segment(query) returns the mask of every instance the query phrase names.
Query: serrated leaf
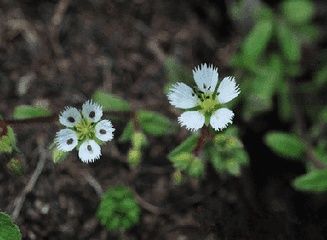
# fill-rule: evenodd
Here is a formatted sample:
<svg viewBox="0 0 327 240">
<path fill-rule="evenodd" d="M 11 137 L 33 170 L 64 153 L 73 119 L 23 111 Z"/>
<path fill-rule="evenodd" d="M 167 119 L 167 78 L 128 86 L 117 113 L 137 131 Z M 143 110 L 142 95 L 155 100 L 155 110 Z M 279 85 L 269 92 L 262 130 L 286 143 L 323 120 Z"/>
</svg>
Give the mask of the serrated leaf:
<svg viewBox="0 0 327 240">
<path fill-rule="evenodd" d="M 174 168 L 185 171 L 186 170 L 189 168 L 191 162 L 194 157 L 192 154 L 193 153 L 186 152 L 182 152 L 173 156 L 172 160 L 171 160 L 174 166 Z"/>
<path fill-rule="evenodd" d="M 6 214 L 2 212 L 0 212 L 0 240 L 21 240 L 22 237 L 19 229 L 18 226 L 13 223 L 9 215 Z"/>
<path fill-rule="evenodd" d="M 299 38 L 297 38 L 294 32 L 284 23 L 279 23 L 277 27 L 276 26 L 278 42 L 283 54 L 286 59 L 292 62 L 297 62 L 300 60 L 301 56 L 301 47 Z"/>
<path fill-rule="evenodd" d="M 121 111 L 123 112 L 130 111 L 130 106 L 129 102 L 119 97 L 109 93 L 99 90 L 98 90 L 93 94 L 92 98 L 93 100 L 102 106 L 104 111 Z"/>
<path fill-rule="evenodd" d="M 145 133 L 150 135 L 157 136 L 169 135 L 169 134 L 173 133 L 175 127 L 171 120 L 161 114 L 155 112 L 149 111 L 144 111 L 142 110 L 137 112 L 137 115 L 138 121 L 141 127 Z"/>
<path fill-rule="evenodd" d="M 324 170 L 315 170 L 296 178 L 293 182 L 293 186 L 297 189 L 303 191 L 319 192 L 326 191 L 327 189 L 327 169 L 322 169 Z"/>
<path fill-rule="evenodd" d="M 314 6 L 312 1 L 304 0 L 286 0 L 288 1 L 283 1 L 281 6 L 283 15 L 285 16 L 288 21 L 294 24 L 302 24 L 307 22 L 311 20 L 313 16 L 314 12 Z"/>
<path fill-rule="evenodd" d="M 43 107 L 38 106 L 24 105 L 19 105 L 21 106 L 17 106 L 14 110 L 13 117 L 15 119 L 27 119 L 39 117 L 46 117 L 51 115 L 51 111 Z"/>
<path fill-rule="evenodd" d="M 305 150 L 305 146 L 304 144 L 299 137 L 291 133 L 281 132 L 276 132 L 278 131 L 274 132 L 270 132 L 266 134 L 265 138 L 265 142 L 270 148 L 273 151 L 277 154 L 283 157 L 295 159 L 297 159 L 302 157 Z"/>
<path fill-rule="evenodd" d="M 243 57 L 243 61 L 250 63 L 255 63 L 258 58 L 264 51 L 265 50 L 270 39 L 271 39 L 273 26 L 272 21 L 271 19 L 267 18 L 268 19 L 263 19 L 257 22 L 244 41 L 244 43 L 242 47 Z"/>
<path fill-rule="evenodd" d="M 190 175 L 192 177 L 198 178 L 202 176 L 203 176 L 204 172 L 204 164 L 202 160 L 197 158 L 194 158 L 191 163 L 187 170 L 188 175 Z"/>
<path fill-rule="evenodd" d="M 240 165 L 237 161 L 233 159 L 229 159 L 226 164 L 226 169 L 228 173 L 235 176 L 239 176 L 240 174 L 241 169 Z"/>
<path fill-rule="evenodd" d="M 198 135 L 193 134 L 185 140 L 168 154 L 168 159 L 172 161 L 173 161 L 174 157 L 175 157 L 179 154 L 185 152 L 191 152 L 195 147 L 198 141 L 199 137 Z"/>
</svg>

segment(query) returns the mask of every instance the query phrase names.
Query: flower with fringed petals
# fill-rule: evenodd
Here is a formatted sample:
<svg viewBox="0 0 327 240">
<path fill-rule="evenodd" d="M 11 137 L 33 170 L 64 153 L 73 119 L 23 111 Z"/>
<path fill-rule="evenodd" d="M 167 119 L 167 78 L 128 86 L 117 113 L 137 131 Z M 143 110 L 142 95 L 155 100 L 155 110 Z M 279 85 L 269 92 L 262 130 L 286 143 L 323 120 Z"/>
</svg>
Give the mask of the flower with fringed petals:
<svg viewBox="0 0 327 240">
<path fill-rule="evenodd" d="M 191 87 L 181 82 L 176 83 L 169 89 L 168 97 L 170 104 L 178 108 L 187 110 L 179 116 L 178 121 L 181 126 L 185 126 L 188 130 L 195 131 L 201 128 L 205 125 L 210 125 L 214 130 L 218 131 L 224 129 L 231 123 L 234 116 L 233 112 L 224 106 L 224 104 L 228 103 L 239 95 L 240 91 L 234 77 L 225 77 L 218 86 L 218 69 L 210 65 L 202 64 L 199 66 L 194 68 L 193 72 L 193 76 L 196 86 Z"/>
<path fill-rule="evenodd" d="M 113 133 L 115 130 L 109 120 L 100 120 L 103 114 L 102 107 L 90 100 L 83 104 L 81 111 L 73 107 L 66 107 L 59 117 L 59 121 L 65 128 L 57 132 L 55 139 L 55 143 L 59 151 L 68 152 L 76 148 L 78 149 L 78 155 L 81 160 L 86 163 L 93 162 L 101 157 L 101 149 L 100 145 L 113 139 Z"/>
</svg>

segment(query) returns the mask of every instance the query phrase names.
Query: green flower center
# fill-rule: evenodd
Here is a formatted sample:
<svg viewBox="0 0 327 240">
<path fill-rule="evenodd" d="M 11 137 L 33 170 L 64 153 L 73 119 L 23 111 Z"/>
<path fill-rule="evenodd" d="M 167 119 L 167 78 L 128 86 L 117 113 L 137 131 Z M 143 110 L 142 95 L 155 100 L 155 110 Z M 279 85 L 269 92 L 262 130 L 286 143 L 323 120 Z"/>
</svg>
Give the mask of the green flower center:
<svg viewBox="0 0 327 240">
<path fill-rule="evenodd" d="M 95 137 L 95 127 L 94 123 L 91 122 L 85 119 L 84 119 L 80 121 L 75 127 L 79 141 L 83 141 L 87 139 L 94 139 Z"/>
<path fill-rule="evenodd" d="M 199 104 L 199 105 L 201 109 L 200 111 L 205 114 L 210 114 L 214 112 L 214 111 L 218 109 L 219 105 L 218 103 L 212 96 L 208 95 L 203 98 L 203 99 Z"/>
</svg>

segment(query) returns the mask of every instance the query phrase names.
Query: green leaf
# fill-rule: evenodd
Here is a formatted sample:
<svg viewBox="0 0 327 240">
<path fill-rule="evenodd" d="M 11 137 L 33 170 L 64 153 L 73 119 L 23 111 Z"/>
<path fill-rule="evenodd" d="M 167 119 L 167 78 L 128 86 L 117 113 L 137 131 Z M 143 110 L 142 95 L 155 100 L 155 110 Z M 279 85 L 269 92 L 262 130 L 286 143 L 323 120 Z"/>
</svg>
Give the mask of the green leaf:
<svg viewBox="0 0 327 240">
<path fill-rule="evenodd" d="M 137 117 L 140 125 L 144 132 L 147 134 L 155 136 L 160 136 L 172 134 L 175 129 L 175 126 L 170 119 L 158 113 L 150 111 L 144 111 L 142 110 L 137 112 Z"/>
<path fill-rule="evenodd" d="M 266 48 L 268 43 L 271 38 L 272 34 L 273 24 L 271 19 L 267 18 L 268 19 L 263 19 L 257 22 L 253 29 L 251 31 L 246 38 L 242 47 L 243 55 L 243 61 L 250 63 L 255 63 L 258 58 L 264 51 Z"/>
<path fill-rule="evenodd" d="M 320 32 L 318 26 L 309 24 L 305 25 L 301 25 L 297 30 L 298 35 L 301 37 L 301 42 L 305 42 L 309 44 L 317 40 L 320 36 Z"/>
<path fill-rule="evenodd" d="M 278 89 L 278 113 L 281 120 L 285 121 L 285 122 L 290 120 L 292 118 L 293 114 L 293 110 L 291 105 L 290 98 L 289 86 L 287 82 L 285 81 L 280 81 L 280 83 Z"/>
<path fill-rule="evenodd" d="M 187 171 L 188 174 L 192 177 L 198 178 L 202 176 L 203 176 L 204 172 L 204 164 L 202 160 L 198 158 L 194 157 Z"/>
<path fill-rule="evenodd" d="M 51 111 L 43 107 L 38 106 L 24 105 L 20 105 L 15 108 L 14 111 L 13 115 L 14 119 L 27 119 L 39 117 L 46 117 L 51 115 Z"/>
<path fill-rule="evenodd" d="M 129 165 L 133 168 L 138 167 L 141 161 L 142 155 L 142 153 L 140 149 L 135 148 L 131 148 L 128 152 L 128 157 L 127 157 Z"/>
<path fill-rule="evenodd" d="M 92 99 L 99 104 L 102 105 L 104 111 L 121 111 L 123 112 L 130 111 L 130 104 L 125 100 L 119 97 L 103 91 L 99 90 L 98 90 L 93 94 Z"/>
<path fill-rule="evenodd" d="M 0 153 L 12 153 L 13 149 L 11 143 L 11 142 L 8 136 L 5 135 L 0 138 Z"/>
<path fill-rule="evenodd" d="M 246 121 L 252 118 L 257 114 L 269 110 L 272 108 L 273 101 L 273 97 L 275 93 L 278 88 L 279 83 L 282 79 L 283 69 L 283 64 L 279 55 L 272 54 L 268 60 L 264 62 L 258 67 L 257 64 L 254 72 L 254 77 L 249 78 L 249 80 L 243 81 L 241 87 L 247 94 L 243 96 L 244 98 L 244 108 L 243 115 Z"/>
<path fill-rule="evenodd" d="M 0 212 L 0 240 L 21 240 L 22 238 L 22 236 L 18 227 L 18 226 L 13 223 L 9 215 L 6 214 L 2 212 Z"/>
<path fill-rule="evenodd" d="M 133 125 L 132 121 L 129 121 L 126 125 L 123 131 L 123 132 L 119 138 L 119 142 L 125 143 L 126 142 L 131 141 L 133 135 L 134 129 L 133 130 Z"/>
<path fill-rule="evenodd" d="M 311 20 L 313 16 L 314 12 L 314 7 L 313 2 L 306 0 L 288 0 L 283 2 L 281 6 L 283 14 L 288 21 L 294 24 L 303 24 Z"/>
<path fill-rule="evenodd" d="M 0 139 L 0 153 L 12 153 L 14 149 L 17 149 L 16 144 L 16 138 L 13 129 L 9 126 L 8 125 L 6 135 L 1 136 Z"/>
<path fill-rule="evenodd" d="M 185 140 L 168 154 L 168 156 L 169 160 L 173 161 L 176 156 L 184 152 L 192 152 L 195 147 L 198 141 L 199 137 L 198 135 L 193 134 Z"/>
<path fill-rule="evenodd" d="M 325 65 L 320 67 L 318 71 L 315 73 L 314 80 L 315 85 L 319 88 L 327 85 L 327 64 Z"/>
<path fill-rule="evenodd" d="M 298 190 L 304 191 L 319 192 L 326 191 L 327 189 L 327 169 L 322 169 L 324 170 L 315 170 L 296 178 L 293 182 L 293 186 Z"/>
<path fill-rule="evenodd" d="M 274 131 L 266 134 L 265 139 L 265 143 L 277 154 L 283 157 L 295 159 L 301 158 L 303 155 L 305 148 L 304 144 L 299 137 L 291 133 L 279 132 Z"/>
<path fill-rule="evenodd" d="M 172 162 L 174 166 L 174 168 L 185 171 L 186 170 L 189 168 L 191 162 L 194 157 L 192 154 L 193 153 L 185 152 L 181 152 L 173 157 Z"/>
<path fill-rule="evenodd" d="M 323 123 L 327 124 L 327 106 L 326 106 L 322 108 L 318 116 L 319 121 L 323 122 Z"/>
<path fill-rule="evenodd" d="M 278 26 L 276 26 L 278 42 L 284 56 L 287 60 L 293 62 L 297 62 L 300 60 L 301 56 L 301 47 L 300 42 L 296 35 L 295 34 L 285 23 L 279 22 Z"/>
<path fill-rule="evenodd" d="M 318 159 L 326 164 L 327 164 L 327 140 L 323 139 L 321 139 L 318 143 L 314 150 L 314 152 Z"/>
<path fill-rule="evenodd" d="M 231 174 L 231 175 L 238 176 L 240 175 L 241 171 L 241 166 L 237 160 L 233 159 L 229 159 L 226 163 L 226 168 L 227 172 Z"/>
</svg>

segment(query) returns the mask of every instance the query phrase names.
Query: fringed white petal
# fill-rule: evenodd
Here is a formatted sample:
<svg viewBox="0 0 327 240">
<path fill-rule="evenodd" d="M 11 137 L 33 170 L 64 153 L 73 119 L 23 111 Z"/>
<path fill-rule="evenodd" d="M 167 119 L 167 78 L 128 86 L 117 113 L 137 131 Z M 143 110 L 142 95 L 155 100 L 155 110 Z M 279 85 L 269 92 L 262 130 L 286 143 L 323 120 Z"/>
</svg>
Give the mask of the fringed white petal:
<svg viewBox="0 0 327 240">
<path fill-rule="evenodd" d="M 73 127 L 78 123 L 79 123 L 82 118 L 80 113 L 76 108 L 72 107 L 66 107 L 64 111 L 60 114 L 59 118 L 59 122 L 63 125 L 67 127 Z"/>
<path fill-rule="evenodd" d="M 206 93 L 210 93 L 214 92 L 215 89 L 218 82 L 218 69 L 214 67 L 212 66 L 214 65 L 209 65 L 205 64 L 201 64 L 200 66 L 194 68 L 193 71 L 193 76 L 195 81 L 197 85 L 200 90 Z"/>
<path fill-rule="evenodd" d="M 220 84 L 218 88 L 217 95 L 218 93 L 218 102 L 222 104 L 226 103 L 230 101 L 238 96 L 240 92 L 239 86 L 237 85 L 234 77 L 225 77 Z"/>
<path fill-rule="evenodd" d="M 203 127 L 203 126 L 205 122 L 205 118 L 203 114 L 197 111 L 187 111 L 183 113 L 182 113 L 180 117 L 178 118 L 178 122 L 179 122 L 181 126 L 185 126 L 186 128 L 187 129 L 191 131 L 195 131 Z"/>
<path fill-rule="evenodd" d="M 115 130 L 112 125 L 112 123 L 108 120 L 102 120 L 96 124 L 95 129 L 95 134 L 98 139 L 104 142 L 109 141 L 113 139 L 113 133 Z"/>
<path fill-rule="evenodd" d="M 88 100 L 90 101 L 85 102 L 82 107 L 82 113 L 84 117 L 92 122 L 98 122 L 101 118 L 103 114 L 102 107 L 98 104 L 94 103 L 92 100 Z"/>
<path fill-rule="evenodd" d="M 228 124 L 232 123 L 232 120 L 234 116 L 234 113 L 230 110 L 226 108 L 220 108 L 213 113 L 210 119 L 210 125 L 217 131 L 221 130 L 227 127 L 228 125 Z"/>
<path fill-rule="evenodd" d="M 70 129 L 63 129 L 58 132 L 57 133 L 55 139 L 55 143 L 58 149 L 58 150 L 66 152 L 73 150 L 77 145 L 78 143 L 78 138 L 76 132 Z"/>
<path fill-rule="evenodd" d="M 177 108 L 186 109 L 192 108 L 197 106 L 199 100 L 196 94 L 193 92 L 192 88 L 183 83 L 179 82 L 178 82 L 171 87 L 169 92 L 168 94 L 169 103 Z"/>
<path fill-rule="evenodd" d="M 82 161 L 86 163 L 93 162 L 101 157 L 101 149 L 99 145 L 93 140 L 86 140 L 80 145 L 78 155 L 81 160 Z"/>
</svg>

